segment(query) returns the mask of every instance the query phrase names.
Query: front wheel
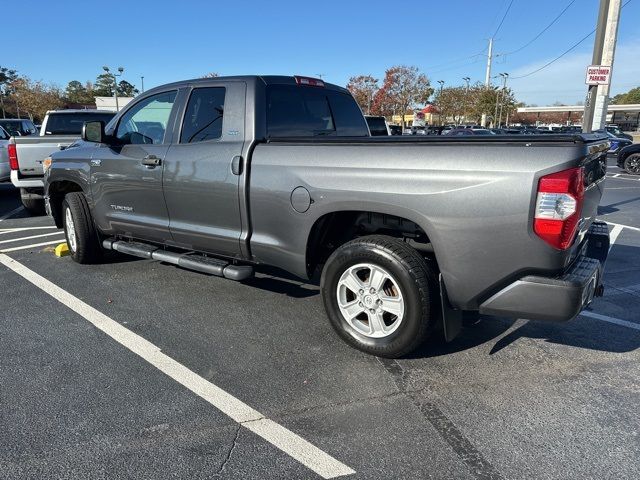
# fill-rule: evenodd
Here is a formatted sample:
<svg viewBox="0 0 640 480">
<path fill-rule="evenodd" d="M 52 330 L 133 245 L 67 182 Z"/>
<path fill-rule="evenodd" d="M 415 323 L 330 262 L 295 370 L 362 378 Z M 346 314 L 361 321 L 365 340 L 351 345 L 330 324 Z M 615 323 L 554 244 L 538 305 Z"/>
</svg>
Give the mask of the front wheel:
<svg viewBox="0 0 640 480">
<path fill-rule="evenodd" d="M 353 240 L 339 247 L 328 259 L 323 270 L 321 281 L 321 292 L 326 312 L 332 325 L 342 339 L 355 348 L 377 356 L 395 358 L 408 354 L 422 344 L 434 329 L 439 313 L 439 303 L 438 286 L 435 273 L 416 250 L 400 240 L 388 236 L 374 235 Z"/>
<path fill-rule="evenodd" d="M 624 170 L 628 173 L 634 175 L 640 175 L 640 153 L 636 154 L 632 154 L 625 158 L 624 163 Z"/>
<path fill-rule="evenodd" d="M 74 261 L 83 264 L 95 263 L 100 260 L 102 253 L 97 232 L 93 223 L 91 215 L 86 199 L 82 193 L 78 192 L 74 192 L 66 195 L 62 205 L 63 225 L 66 239 L 70 254 Z"/>
</svg>

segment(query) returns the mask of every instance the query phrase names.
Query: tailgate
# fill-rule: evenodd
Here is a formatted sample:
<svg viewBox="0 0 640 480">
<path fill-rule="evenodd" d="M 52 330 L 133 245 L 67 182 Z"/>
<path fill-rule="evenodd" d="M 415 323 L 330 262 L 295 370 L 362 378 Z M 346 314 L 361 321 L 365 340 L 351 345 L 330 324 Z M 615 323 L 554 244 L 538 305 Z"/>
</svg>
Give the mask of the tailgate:
<svg viewBox="0 0 640 480">
<path fill-rule="evenodd" d="M 584 178 L 585 188 L 580 227 L 578 234 L 578 241 L 581 242 L 592 224 L 595 220 L 598 214 L 598 207 L 604 191 L 604 182 L 607 169 L 607 161 L 606 157 L 609 144 L 607 140 L 596 142 L 588 145 L 588 154 L 582 164 L 584 168 Z"/>
<path fill-rule="evenodd" d="M 53 139 L 45 137 L 27 137 L 21 138 L 11 137 L 16 144 L 19 170 L 20 175 L 25 177 L 32 176 L 43 176 L 43 160 L 53 153 L 69 146 L 75 139 L 70 137 L 59 139 Z"/>
</svg>

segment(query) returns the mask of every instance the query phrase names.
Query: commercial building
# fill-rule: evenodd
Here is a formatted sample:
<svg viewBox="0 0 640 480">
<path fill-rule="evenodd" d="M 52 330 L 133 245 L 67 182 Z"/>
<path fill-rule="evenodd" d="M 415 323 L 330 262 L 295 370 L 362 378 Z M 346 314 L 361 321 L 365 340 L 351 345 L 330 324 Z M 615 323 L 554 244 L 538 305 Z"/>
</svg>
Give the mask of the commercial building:
<svg viewBox="0 0 640 480">
<path fill-rule="evenodd" d="M 116 108 L 116 104 L 115 97 L 112 96 L 108 97 L 97 96 L 95 99 L 96 108 L 99 110 L 117 111 L 120 110 L 130 102 L 135 97 L 118 97 L 118 108 Z"/>
<path fill-rule="evenodd" d="M 541 123 L 545 122 L 545 115 L 553 114 L 558 115 L 559 113 L 563 124 L 581 124 L 584 110 L 584 106 L 580 105 L 562 105 L 560 106 L 528 107 L 521 107 L 517 109 L 518 114 L 534 114 L 533 118 L 537 123 Z M 636 131 L 640 130 L 640 104 L 628 104 L 624 105 L 609 105 L 606 120 L 608 124 L 617 124 L 622 130 L 629 131 Z"/>
</svg>

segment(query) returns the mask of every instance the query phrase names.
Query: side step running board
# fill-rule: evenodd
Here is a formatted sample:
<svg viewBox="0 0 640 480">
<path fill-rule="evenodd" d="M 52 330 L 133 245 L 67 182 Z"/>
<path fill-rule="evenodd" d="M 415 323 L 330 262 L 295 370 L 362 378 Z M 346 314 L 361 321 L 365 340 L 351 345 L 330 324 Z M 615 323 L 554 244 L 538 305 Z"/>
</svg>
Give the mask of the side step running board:
<svg viewBox="0 0 640 480">
<path fill-rule="evenodd" d="M 151 245 L 139 242 L 115 241 L 112 239 L 105 239 L 102 244 L 105 249 L 118 251 L 118 252 L 143 258 L 156 260 L 176 265 L 188 269 L 218 276 L 238 281 L 247 279 L 253 276 L 254 271 L 252 266 L 246 265 L 233 265 L 223 260 L 196 254 L 183 254 L 167 251 Z"/>
</svg>

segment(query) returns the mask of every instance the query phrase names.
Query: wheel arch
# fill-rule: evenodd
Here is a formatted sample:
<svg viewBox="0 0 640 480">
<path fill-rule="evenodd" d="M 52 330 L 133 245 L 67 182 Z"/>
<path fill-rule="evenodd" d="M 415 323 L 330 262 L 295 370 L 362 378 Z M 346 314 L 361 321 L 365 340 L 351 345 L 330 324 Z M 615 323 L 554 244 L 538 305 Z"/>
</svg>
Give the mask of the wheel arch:
<svg viewBox="0 0 640 480">
<path fill-rule="evenodd" d="M 82 186 L 77 181 L 66 179 L 58 179 L 48 184 L 47 192 L 51 214 L 57 227 L 61 229 L 63 225 L 62 214 L 62 203 L 67 193 L 76 192 L 86 193 Z"/>
<path fill-rule="evenodd" d="M 314 273 L 338 247 L 355 238 L 366 235 L 379 234 L 403 239 L 415 248 L 425 254 L 436 258 L 436 253 L 432 241 L 434 235 L 430 235 L 432 228 L 422 219 L 418 219 L 409 213 L 392 213 L 384 209 L 361 210 L 355 209 L 345 209 L 325 213 L 316 219 L 308 233 L 306 241 L 305 259 L 308 277 L 312 277 Z"/>
</svg>

